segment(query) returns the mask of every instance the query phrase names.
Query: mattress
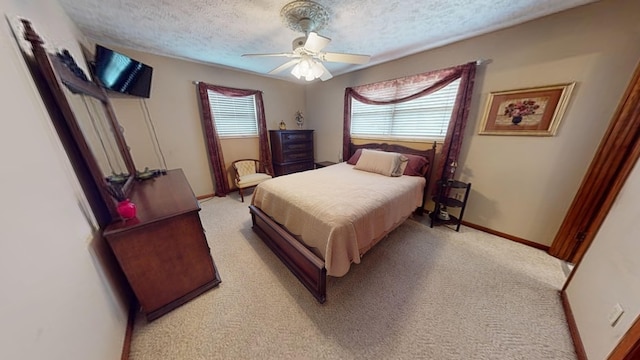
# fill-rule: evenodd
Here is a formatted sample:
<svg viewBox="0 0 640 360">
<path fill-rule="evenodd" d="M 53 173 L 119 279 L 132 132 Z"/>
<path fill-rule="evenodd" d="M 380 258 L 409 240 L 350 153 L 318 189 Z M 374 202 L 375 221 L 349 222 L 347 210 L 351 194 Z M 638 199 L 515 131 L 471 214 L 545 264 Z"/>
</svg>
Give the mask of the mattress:
<svg viewBox="0 0 640 360">
<path fill-rule="evenodd" d="M 258 185 L 254 192 L 252 204 L 259 208 L 325 261 L 325 266 L 328 275 L 337 277 L 345 275 L 349 270 L 351 263 L 359 263 L 362 255 L 391 231 L 401 224 L 422 202 L 422 196 L 426 179 L 418 176 L 407 176 L 391 177 L 356 169 L 345 162 L 319 169 L 286 175 L 268 180 Z"/>
</svg>

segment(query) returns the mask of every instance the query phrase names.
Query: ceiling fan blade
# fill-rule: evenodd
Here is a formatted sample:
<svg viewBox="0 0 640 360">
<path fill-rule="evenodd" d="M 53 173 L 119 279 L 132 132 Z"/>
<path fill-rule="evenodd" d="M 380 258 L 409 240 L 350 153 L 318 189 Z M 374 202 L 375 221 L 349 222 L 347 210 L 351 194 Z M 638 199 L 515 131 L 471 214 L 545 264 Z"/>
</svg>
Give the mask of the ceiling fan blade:
<svg viewBox="0 0 640 360">
<path fill-rule="evenodd" d="M 314 32 L 310 32 L 307 37 L 304 47 L 304 49 L 312 53 L 316 53 L 320 51 L 330 43 L 331 39 L 323 36 L 321 36 Z"/>
<path fill-rule="evenodd" d="M 353 54 L 337 53 L 324 53 L 319 56 L 323 61 L 333 62 L 337 62 L 355 64 L 365 64 L 369 62 L 370 56 L 366 55 Z"/>
<path fill-rule="evenodd" d="M 289 61 L 270 71 L 269 74 L 275 74 L 280 72 L 296 64 L 301 60 L 298 59 L 294 59 Z"/>
<path fill-rule="evenodd" d="M 299 57 L 299 55 L 292 53 L 266 53 L 264 54 L 243 54 L 240 56 L 245 57 Z"/>
<path fill-rule="evenodd" d="M 322 68 L 323 72 L 321 76 L 320 77 L 321 80 L 324 81 L 331 79 L 333 77 L 331 73 L 326 68 L 322 63 L 318 62 L 317 64 Z"/>
</svg>

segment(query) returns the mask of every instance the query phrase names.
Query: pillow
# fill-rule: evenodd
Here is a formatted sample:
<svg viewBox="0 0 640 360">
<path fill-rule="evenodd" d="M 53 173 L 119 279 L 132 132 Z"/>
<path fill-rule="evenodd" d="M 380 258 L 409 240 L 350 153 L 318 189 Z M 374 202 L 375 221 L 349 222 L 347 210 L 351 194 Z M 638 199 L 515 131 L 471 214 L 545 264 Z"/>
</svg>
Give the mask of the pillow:
<svg viewBox="0 0 640 360">
<path fill-rule="evenodd" d="M 357 162 L 361 155 L 362 151 L 361 147 L 354 152 L 354 153 L 347 161 L 348 164 L 352 165 L 356 165 Z"/>
<path fill-rule="evenodd" d="M 362 150 L 365 148 L 358 148 L 351 157 L 347 160 L 347 164 L 354 165 L 356 164 L 362 153 Z M 378 148 L 373 148 L 371 149 L 366 149 L 369 150 L 373 150 L 384 151 Z"/>
<path fill-rule="evenodd" d="M 356 169 L 376 173 L 387 176 L 402 176 L 402 167 L 404 158 L 401 154 L 392 152 L 377 151 L 377 150 L 362 149 L 361 154 L 354 167 Z"/>
<path fill-rule="evenodd" d="M 416 176 L 420 176 L 424 177 L 428 169 L 429 165 L 429 161 L 424 157 L 416 155 L 406 154 L 401 154 L 408 159 L 406 167 L 403 171 L 403 175 Z"/>
<path fill-rule="evenodd" d="M 399 167 L 398 172 L 400 175 L 397 176 L 399 176 L 403 175 L 407 166 L 408 162 L 408 158 L 402 154 L 400 154 L 400 160 L 401 162 Z"/>
</svg>

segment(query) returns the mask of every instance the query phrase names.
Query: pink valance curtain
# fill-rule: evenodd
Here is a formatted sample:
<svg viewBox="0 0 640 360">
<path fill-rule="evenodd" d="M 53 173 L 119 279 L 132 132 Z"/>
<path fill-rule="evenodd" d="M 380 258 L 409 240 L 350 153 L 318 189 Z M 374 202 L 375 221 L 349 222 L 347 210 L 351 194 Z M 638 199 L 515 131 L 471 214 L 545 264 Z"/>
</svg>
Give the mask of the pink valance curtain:
<svg viewBox="0 0 640 360">
<path fill-rule="evenodd" d="M 207 148 L 215 183 L 215 196 L 226 196 L 230 191 L 220 140 L 215 127 L 215 123 L 209 102 L 208 91 L 209 90 L 231 97 L 242 97 L 255 95 L 258 127 L 259 143 L 259 159 L 269 174 L 273 174 L 271 155 L 269 147 L 262 92 L 258 90 L 248 90 L 225 87 L 200 82 L 198 85 L 198 90 L 205 134 L 207 141 Z"/>
<path fill-rule="evenodd" d="M 428 95 L 444 87 L 459 78 L 461 79 L 446 137 L 443 145 L 439 164 L 435 170 L 437 178 L 441 178 L 448 173 L 452 161 L 457 161 L 467 119 L 475 77 L 476 63 L 473 62 L 453 67 L 381 82 L 347 88 L 345 92 L 344 107 L 343 152 L 346 159 L 349 155 L 351 139 L 350 133 L 351 121 L 351 110 L 352 98 L 364 103 L 377 105 L 400 103 Z"/>
</svg>

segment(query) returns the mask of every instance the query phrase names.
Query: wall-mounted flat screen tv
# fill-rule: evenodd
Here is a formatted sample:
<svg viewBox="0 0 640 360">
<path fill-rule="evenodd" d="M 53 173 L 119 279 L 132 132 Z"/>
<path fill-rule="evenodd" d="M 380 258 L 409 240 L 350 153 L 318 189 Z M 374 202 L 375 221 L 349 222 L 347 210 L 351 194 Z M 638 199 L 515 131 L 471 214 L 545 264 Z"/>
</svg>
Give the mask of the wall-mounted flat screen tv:
<svg viewBox="0 0 640 360">
<path fill-rule="evenodd" d="M 150 98 L 151 83 L 153 68 L 147 65 L 115 51 L 97 44 L 93 70 L 95 76 L 103 87 L 109 90 L 137 97 Z"/>
</svg>

